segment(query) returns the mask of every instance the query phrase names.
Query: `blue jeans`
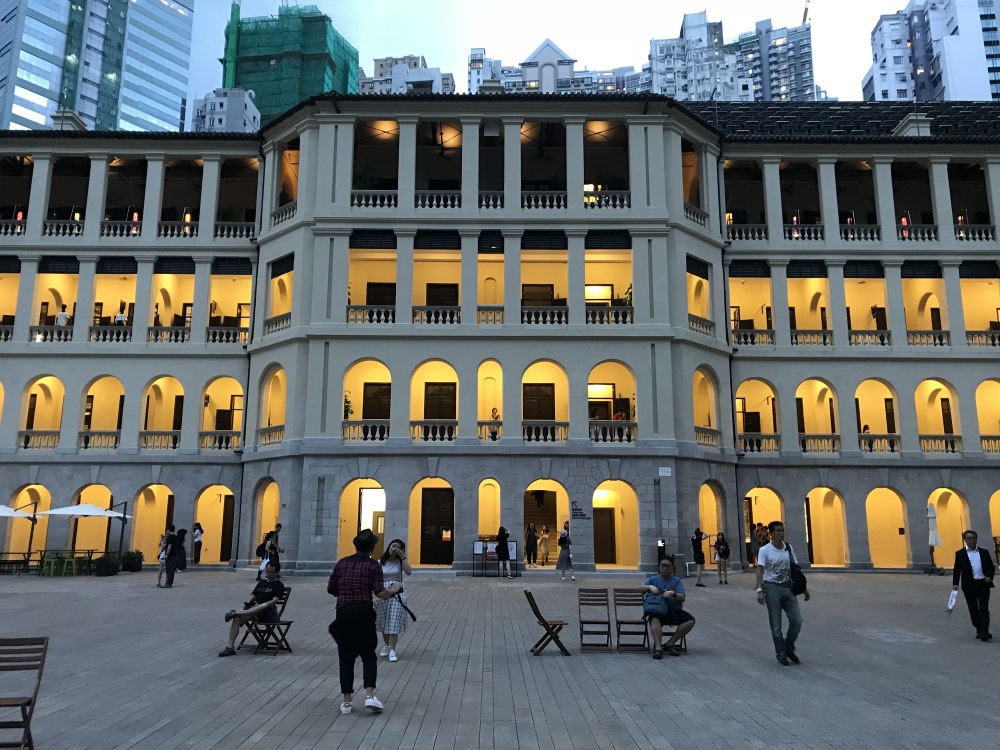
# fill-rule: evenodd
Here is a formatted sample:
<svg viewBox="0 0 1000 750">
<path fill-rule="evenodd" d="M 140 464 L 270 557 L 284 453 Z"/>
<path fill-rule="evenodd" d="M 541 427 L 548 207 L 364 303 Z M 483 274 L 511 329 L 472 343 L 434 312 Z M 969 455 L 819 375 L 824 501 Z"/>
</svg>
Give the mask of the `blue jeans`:
<svg viewBox="0 0 1000 750">
<path fill-rule="evenodd" d="M 800 631 L 803 621 L 798 600 L 793 594 L 790 584 L 782 585 L 764 582 L 763 586 L 770 627 L 775 649 L 775 653 L 779 656 L 784 656 L 795 651 L 794 645 Z M 787 635 L 783 637 L 782 632 L 782 610 L 787 615 L 788 621 Z"/>
</svg>

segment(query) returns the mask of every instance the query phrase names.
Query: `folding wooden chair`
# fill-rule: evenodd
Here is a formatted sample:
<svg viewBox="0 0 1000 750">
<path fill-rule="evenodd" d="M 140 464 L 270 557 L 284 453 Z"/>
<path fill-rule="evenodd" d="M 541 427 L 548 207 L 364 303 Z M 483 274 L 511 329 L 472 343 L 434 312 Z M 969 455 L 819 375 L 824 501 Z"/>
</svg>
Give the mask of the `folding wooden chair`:
<svg viewBox="0 0 1000 750">
<path fill-rule="evenodd" d="M 263 652 L 269 652 L 275 654 L 279 651 L 285 651 L 291 653 L 292 650 L 287 639 L 287 633 L 294 621 L 283 620 L 283 616 L 291 591 L 291 587 L 285 586 L 284 592 L 277 605 L 278 618 L 276 622 L 269 623 L 253 620 L 246 624 L 247 630 L 239 644 L 238 649 L 254 647 L 254 655 Z M 255 644 L 244 645 L 250 635 L 254 638 Z"/>
<path fill-rule="evenodd" d="M 26 638 L 0 639 L 0 672 L 14 672 L 35 671 L 34 685 L 29 695 L 27 689 L 21 690 L 22 681 L 6 674 L 0 682 L 0 712 L 20 711 L 20 720 L 0 720 L 0 729 L 22 729 L 22 738 L 18 741 L 0 741 L 0 748 L 17 748 L 33 750 L 34 746 L 30 730 L 30 725 L 36 702 L 47 652 L 48 637 Z M 26 686 L 30 675 L 22 682 Z"/>
<path fill-rule="evenodd" d="M 579 589 L 578 593 L 581 651 L 612 651 L 609 598 L 608 591 L 604 589 Z M 587 641 L 588 636 L 601 639 L 598 641 Z"/>
<path fill-rule="evenodd" d="M 644 594 L 638 587 L 634 589 L 613 589 L 616 629 L 616 647 L 618 651 L 649 651 L 650 641 L 649 637 L 648 624 L 642 610 Z M 635 638 L 641 638 L 641 642 L 635 642 Z"/>
<path fill-rule="evenodd" d="M 570 652 L 565 647 L 559 637 L 559 633 L 569 623 L 561 620 L 547 620 L 541 614 L 532 594 L 528 589 L 524 592 L 532 611 L 536 618 L 538 623 L 545 631 L 545 635 L 531 647 L 530 653 L 537 656 L 552 642 L 556 645 L 564 655 L 569 656 Z"/>
</svg>

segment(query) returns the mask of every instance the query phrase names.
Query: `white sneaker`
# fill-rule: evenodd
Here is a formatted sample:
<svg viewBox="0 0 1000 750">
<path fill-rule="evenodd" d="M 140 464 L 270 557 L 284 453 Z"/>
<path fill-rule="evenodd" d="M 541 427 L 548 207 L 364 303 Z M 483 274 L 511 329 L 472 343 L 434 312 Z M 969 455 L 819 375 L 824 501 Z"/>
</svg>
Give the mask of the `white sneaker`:
<svg viewBox="0 0 1000 750">
<path fill-rule="evenodd" d="M 365 699 L 365 708 L 375 713 L 380 713 L 384 707 L 380 700 L 374 695 Z"/>
<path fill-rule="evenodd" d="M 386 657 L 389 653 L 389 647 L 386 645 L 384 645 L 379 653 L 379 657 Z"/>
<path fill-rule="evenodd" d="M 397 662 L 398 658 L 396 653 L 393 648 L 388 651 L 388 662 Z"/>
<path fill-rule="evenodd" d="M 575 578 L 575 575 L 571 575 L 571 580 L 573 581 L 577 580 Z"/>
<path fill-rule="evenodd" d="M 347 702 L 341 704 L 340 710 L 341 714 L 347 715 L 352 712 L 352 707 L 351 703 L 345 703 Z"/>
</svg>

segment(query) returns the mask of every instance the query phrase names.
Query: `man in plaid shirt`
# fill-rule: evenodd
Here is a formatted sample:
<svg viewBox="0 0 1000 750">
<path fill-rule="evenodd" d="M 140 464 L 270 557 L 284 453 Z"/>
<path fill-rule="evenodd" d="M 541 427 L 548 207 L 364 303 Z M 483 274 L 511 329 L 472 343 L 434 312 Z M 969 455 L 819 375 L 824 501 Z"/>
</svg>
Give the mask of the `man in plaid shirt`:
<svg viewBox="0 0 1000 750">
<path fill-rule="evenodd" d="M 352 709 L 354 664 L 359 655 L 363 664 L 363 680 L 366 693 L 365 707 L 375 713 L 381 712 L 384 706 L 374 694 L 377 674 L 377 646 L 376 617 L 371 596 L 387 599 L 402 591 L 401 583 L 385 588 L 381 566 L 369 556 L 380 538 L 366 528 L 353 541 L 357 553 L 338 561 L 328 581 L 328 593 L 337 597 L 336 618 L 329 628 L 338 645 L 340 681 L 344 698 L 341 707 L 341 714 L 350 714 Z"/>
</svg>

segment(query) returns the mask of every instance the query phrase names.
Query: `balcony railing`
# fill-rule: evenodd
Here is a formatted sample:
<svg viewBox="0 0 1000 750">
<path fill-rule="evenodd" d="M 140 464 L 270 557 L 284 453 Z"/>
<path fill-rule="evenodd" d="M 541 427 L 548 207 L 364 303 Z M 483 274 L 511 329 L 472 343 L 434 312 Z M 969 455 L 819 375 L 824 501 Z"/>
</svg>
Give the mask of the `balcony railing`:
<svg viewBox="0 0 1000 750">
<path fill-rule="evenodd" d="M 823 225 L 814 225 L 784 224 L 783 229 L 784 239 L 794 241 L 822 241 L 824 238 L 824 230 Z"/>
<path fill-rule="evenodd" d="M 54 449 L 58 446 L 60 433 L 60 430 L 22 430 L 18 432 L 18 442 L 17 444 L 19 448 L 32 450 L 37 449 L 43 450 Z"/>
<path fill-rule="evenodd" d="M 414 306 L 412 309 L 412 323 L 417 324 L 442 325 L 453 325 L 461 323 L 461 308 L 448 306 Z"/>
<path fill-rule="evenodd" d="M 230 343 L 244 344 L 248 342 L 249 336 L 249 327 L 208 327 L 206 330 L 206 342 L 212 344 L 232 344 Z"/>
<path fill-rule="evenodd" d="M 502 420 L 479 420 L 477 423 L 477 433 L 479 441 L 496 441 L 502 439 Z"/>
<path fill-rule="evenodd" d="M 880 225 L 876 224 L 869 225 L 847 224 L 840 224 L 840 236 L 841 240 L 849 242 L 872 242 L 881 240 L 881 230 Z"/>
<path fill-rule="evenodd" d="M 198 222 L 170 221 L 159 221 L 157 227 L 157 237 L 162 238 L 195 238 L 198 236 L 199 226 Z"/>
<path fill-rule="evenodd" d="M 718 448 L 721 443 L 721 436 L 722 434 L 720 430 L 698 426 L 694 426 L 695 440 L 698 445 L 704 447 Z"/>
<path fill-rule="evenodd" d="M 382 442 L 388 439 L 390 420 L 366 419 L 368 420 L 342 421 L 342 441 L 347 442 Z"/>
<path fill-rule="evenodd" d="M 428 191 L 415 191 L 415 208 L 422 209 L 459 209 L 461 206 L 461 192 L 449 191 L 438 191 L 428 190 Z"/>
<path fill-rule="evenodd" d="M 634 443 L 637 439 L 637 422 L 620 420 L 589 420 L 589 434 L 591 442 L 600 443 Z"/>
<path fill-rule="evenodd" d="M 569 423 L 544 420 L 524 420 L 522 424 L 522 439 L 526 442 L 563 442 L 567 440 L 568 436 Z"/>
<path fill-rule="evenodd" d="M 291 313 L 289 312 L 264 320 L 264 335 L 270 335 L 290 328 L 291 317 Z"/>
<path fill-rule="evenodd" d="M 596 210 L 601 209 L 626 209 L 630 208 L 630 191 L 584 191 L 583 206 L 586 209 Z"/>
<path fill-rule="evenodd" d="M 142 221 L 101 221 L 100 226 L 100 236 L 114 238 L 129 238 L 142 236 Z"/>
<path fill-rule="evenodd" d="M 899 241 L 910 242 L 923 242 L 936 241 L 938 238 L 938 229 L 937 225 L 896 225 L 896 236 Z"/>
<path fill-rule="evenodd" d="M 285 425 L 281 425 L 271 426 L 257 429 L 257 441 L 259 446 L 264 447 L 279 444 L 283 441 Z"/>
<path fill-rule="evenodd" d="M 256 226 L 254 222 L 216 222 L 213 236 L 217 239 L 254 239 Z"/>
<path fill-rule="evenodd" d="M 980 347 L 985 346 L 991 346 L 995 347 L 1000 346 L 1000 330 L 989 330 L 985 331 L 966 331 L 967 345 Z"/>
<path fill-rule="evenodd" d="M 609 325 L 617 325 L 632 324 L 634 321 L 634 308 L 630 306 L 613 306 L 609 307 L 586 307 L 586 324 Z"/>
<path fill-rule="evenodd" d="M 734 345 L 741 346 L 774 346 L 774 329 L 732 329 L 732 341 Z"/>
<path fill-rule="evenodd" d="M 479 305 L 477 308 L 477 322 L 481 325 L 501 325 L 504 321 L 504 309 L 502 305 Z"/>
<path fill-rule="evenodd" d="M 956 224 L 954 227 L 954 234 L 956 239 L 961 241 L 976 242 L 996 241 L 996 233 L 994 225 L 974 225 Z"/>
<path fill-rule="evenodd" d="M 12 325 L 4 325 L 0 327 L 0 342 L 8 342 L 12 340 L 13 336 L 14 326 Z"/>
<path fill-rule="evenodd" d="M 44 220 L 42 227 L 42 235 L 48 237 L 67 237 L 82 236 L 84 229 L 84 221 L 80 220 Z"/>
<path fill-rule="evenodd" d="M 78 442 L 77 447 L 81 450 L 101 450 L 108 451 L 115 450 L 119 447 L 120 439 L 120 430 L 101 431 L 93 430 L 83 430 L 78 432 Z"/>
<path fill-rule="evenodd" d="M 26 229 L 26 220 L 0 220 L 0 236 L 18 236 L 23 234 Z"/>
<path fill-rule="evenodd" d="M 521 194 L 521 207 L 524 209 L 565 209 L 567 206 L 567 192 L 541 191 L 523 191 Z"/>
<path fill-rule="evenodd" d="M 909 345 L 914 346 L 950 346 L 950 334 L 948 331 L 934 330 L 912 330 L 907 332 L 907 340 Z"/>
<path fill-rule="evenodd" d="M 191 332 L 190 327 L 172 327 L 152 326 L 147 329 L 147 343 L 183 343 L 190 340 Z"/>
<path fill-rule="evenodd" d="M 504 206 L 504 193 L 495 191 L 481 191 L 479 194 L 479 208 L 491 210 L 502 209 Z"/>
<path fill-rule="evenodd" d="M 395 322 L 395 307 L 391 306 L 361 306 L 351 305 L 347 307 L 347 322 L 353 324 L 391 324 Z"/>
<path fill-rule="evenodd" d="M 391 190 L 352 190 L 351 197 L 351 208 L 379 209 L 396 208 L 398 203 L 398 195 L 397 191 Z"/>
<path fill-rule="evenodd" d="M 766 241 L 768 238 L 767 225 L 737 224 L 732 224 L 726 226 L 726 236 L 729 241 Z"/>
<path fill-rule="evenodd" d="M 738 438 L 740 449 L 745 453 L 779 454 L 781 449 L 781 437 L 777 434 L 749 433 L 739 433 Z"/>
<path fill-rule="evenodd" d="M 901 435 L 897 434 L 888 434 L 864 433 L 858 433 L 858 440 L 859 448 L 862 452 L 879 453 L 896 453 L 901 450 Z"/>
<path fill-rule="evenodd" d="M 179 446 L 181 431 L 177 430 L 158 431 L 154 430 L 144 430 L 139 432 L 139 448 L 146 450 L 176 450 Z"/>
<path fill-rule="evenodd" d="M 132 334 L 133 330 L 132 326 L 90 326 L 89 331 L 89 342 L 114 343 L 124 343 L 132 340 Z"/>
<path fill-rule="evenodd" d="M 521 306 L 521 323 L 528 325 L 567 325 L 569 317 L 568 307 L 564 306 L 551 306 L 531 307 Z"/>
<path fill-rule="evenodd" d="M 707 226 L 709 217 L 708 213 L 699 207 L 685 202 L 684 205 L 684 215 L 686 219 L 700 226 L 705 227 Z"/>
<path fill-rule="evenodd" d="M 981 435 L 981 442 L 984 453 L 985 453 L 991 456 L 1000 456 L 1000 435 Z"/>
<path fill-rule="evenodd" d="M 839 434 L 817 434 L 799 433 L 799 442 L 802 453 L 839 453 L 841 449 L 841 442 Z"/>
<path fill-rule="evenodd" d="M 833 346 L 833 334 L 832 330 L 815 330 L 797 329 L 791 331 L 791 341 L 792 345 L 808 346 Z"/>
<path fill-rule="evenodd" d="M 919 437 L 922 452 L 932 454 L 952 454 L 963 452 L 962 439 L 961 435 L 939 435 L 921 434 Z"/>
<path fill-rule="evenodd" d="M 289 220 L 295 216 L 297 212 L 297 201 L 292 201 L 271 212 L 271 227 L 277 226 L 282 223 Z"/>
<path fill-rule="evenodd" d="M 458 420 L 415 420 L 410 422 L 410 441 L 422 441 L 449 442 L 454 440 L 457 436 Z"/>
<path fill-rule="evenodd" d="M 51 342 L 63 343 L 72 341 L 73 335 L 73 325 L 67 325 L 63 326 L 54 325 L 50 326 L 29 326 L 29 342 L 40 343 L 53 343 Z"/>
<path fill-rule="evenodd" d="M 222 431 L 217 430 L 213 431 L 203 431 L 199 432 L 199 450 L 232 451 L 239 450 L 242 446 L 241 432 L 234 430 L 230 430 Z"/>
<path fill-rule="evenodd" d="M 852 330 L 849 331 L 849 342 L 851 346 L 864 346 L 885 347 L 891 345 L 891 332 L 887 330 Z"/>
<path fill-rule="evenodd" d="M 714 336 L 714 322 L 710 320 L 691 314 L 688 315 L 689 329 L 698 333 L 709 336 Z"/>
</svg>

